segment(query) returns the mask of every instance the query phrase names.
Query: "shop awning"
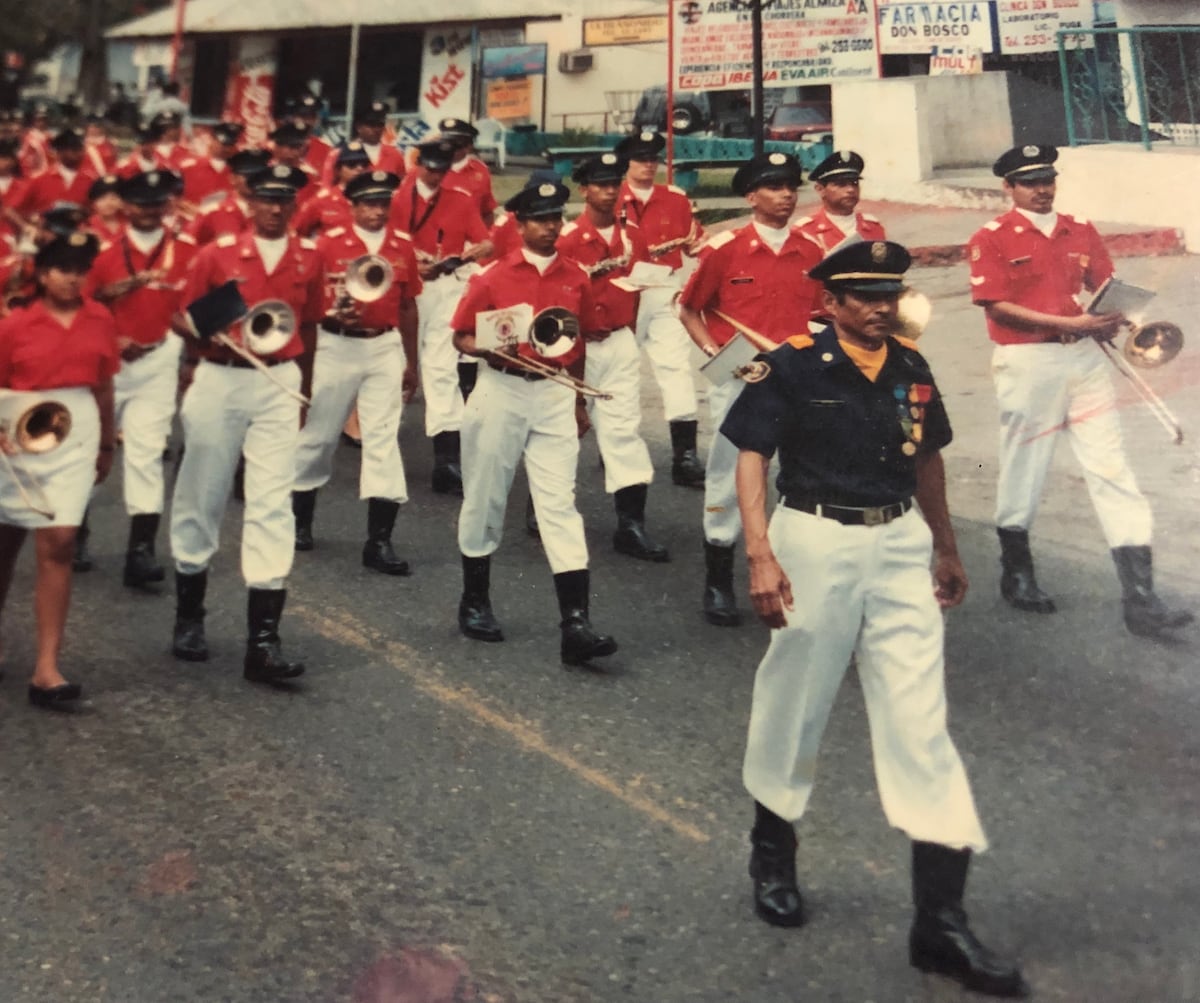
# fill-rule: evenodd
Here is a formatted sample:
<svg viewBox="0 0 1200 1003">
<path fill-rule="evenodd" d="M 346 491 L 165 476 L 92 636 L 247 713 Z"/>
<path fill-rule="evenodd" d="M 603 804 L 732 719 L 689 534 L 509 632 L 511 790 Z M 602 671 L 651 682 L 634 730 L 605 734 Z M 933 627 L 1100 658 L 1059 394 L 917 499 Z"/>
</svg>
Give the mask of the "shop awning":
<svg viewBox="0 0 1200 1003">
<path fill-rule="evenodd" d="M 471 12 L 456 16 L 455 8 L 469 6 L 440 0 L 345 0 L 251 0 L 190 0 L 186 5 L 185 34 L 221 34 L 290 31 L 308 29 L 346 28 L 354 24 L 363 25 L 485 24 L 497 21 L 519 21 L 562 17 L 562 0 L 486 0 L 486 4 L 470 4 Z M 108 38 L 158 38 L 172 36 L 175 28 L 175 9 L 171 6 L 113 27 L 105 33 Z"/>
</svg>

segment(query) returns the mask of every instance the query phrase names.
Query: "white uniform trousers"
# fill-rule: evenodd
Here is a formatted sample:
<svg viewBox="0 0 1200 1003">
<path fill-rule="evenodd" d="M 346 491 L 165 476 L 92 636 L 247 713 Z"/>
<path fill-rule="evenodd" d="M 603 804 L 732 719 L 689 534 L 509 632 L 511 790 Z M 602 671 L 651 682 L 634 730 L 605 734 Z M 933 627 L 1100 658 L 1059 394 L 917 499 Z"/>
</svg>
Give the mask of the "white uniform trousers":
<svg viewBox="0 0 1200 1003">
<path fill-rule="evenodd" d="M 463 402 L 458 380 L 457 364 L 460 356 L 453 344 L 451 321 L 466 287 L 466 272 L 478 270 L 465 268 L 459 271 L 464 276 L 461 281 L 458 274 L 445 276 L 426 282 L 417 299 L 419 343 L 419 364 L 425 407 L 425 430 L 428 437 L 444 432 L 461 430 L 463 418 Z"/>
<path fill-rule="evenodd" d="M 359 491 L 359 498 L 379 498 L 400 503 L 407 502 L 406 479 L 397 437 L 401 419 L 405 356 L 399 331 L 392 330 L 371 339 L 349 338 L 319 328 L 309 411 L 297 445 L 294 490 L 307 491 L 323 487 L 332 475 L 332 461 L 343 425 L 357 401 L 362 443 Z"/>
<path fill-rule="evenodd" d="M 854 653 L 868 715 L 877 785 L 887 820 L 914 839 L 982 852 L 987 846 L 963 765 L 946 727 L 942 617 L 934 596 L 930 572 L 931 533 L 916 509 L 883 527 L 850 526 L 780 506 L 772 516 L 769 537 L 775 553 L 792 586 L 795 609 L 786 613 L 788 626 L 774 631 L 756 675 L 742 780 L 753 797 L 779 816 L 794 822 L 804 814 L 813 786 L 820 741 L 840 683 Z"/>
<path fill-rule="evenodd" d="M 712 433 L 706 466 L 703 525 L 706 542 L 721 546 L 733 546 L 740 538 L 742 526 L 737 500 L 735 477 L 738 448 L 720 432 L 720 426 L 744 386 L 741 380 L 734 379 L 710 389 L 708 398 L 712 425 Z"/>
<path fill-rule="evenodd" d="M 639 431 L 641 414 L 640 391 L 640 357 L 634 335 L 628 327 L 615 330 L 604 340 L 587 342 L 584 380 L 592 387 L 612 394 L 611 401 L 588 397 L 590 411 L 605 472 L 605 489 L 610 494 L 628 486 L 651 483 L 653 476 L 653 469 L 648 448 Z"/>
<path fill-rule="evenodd" d="M 542 544 L 553 573 L 585 569 L 589 563 L 583 523 L 574 501 L 579 446 L 574 411 L 575 394 L 571 389 L 548 380 L 530 381 L 497 372 L 481 363 L 476 387 L 468 400 L 462 431 L 462 460 L 464 495 L 458 526 L 459 551 L 467 557 L 484 557 L 493 554 L 501 543 L 506 503 L 517 464 L 524 458 L 530 490 L 538 517 Z"/>
<path fill-rule="evenodd" d="M 996 346 L 993 353 L 992 371 L 1000 412 L 999 477 L 995 523 L 998 527 L 1029 529 L 1034 521 L 1055 447 L 1061 435 L 1066 435 L 1083 470 L 1085 481 L 1109 547 L 1150 545 L 1152 533 L 1152 516 L 1149 504 L 1140 491 L 1125 456 L 1108 361 L 1089 338 L 1070 345 L 1055 343 Z"/>
<path fill-rule="evenodd" d="M 240 455 L 245 455 L 245 494 L 241 556 L 242 575 L 250 589 L 282 589 L 294 559 L 294 519 L 291 506 L 300 405 L 259 371 L 200 362 L 181 409 L 185 451 L 175 485 L 172 505 L 171 542 L 176 570 L 189 575 L 206 569 L 218 548 L 220 527 Z M 302 375 L 295 362 L 272 366 L 272 374 L 298 392 Z"/>
<path fill-rule="evenodd" d="M 121 436 L 125 508 L 129 515 L 158 514 L 163 511 L 165 498 L 163 454 L 169 438 L 176 407 L 182 338 L 169 332 L 162 343 L 152 351 L 131 362 L 123 362 L 114 379 L 115 425 Z"/>
<path fill-rule="evenodd" d="M 680 322 L 674 298 L 679 289 L 671 286 L 647 288 L 641 292 L 637 323 L 638 338 L 648 357 L 663 399 L 664 415 L 667 422 L 697 419 L 697 399 L 693 374 L 692 351 L 693 342 Z"/>
</svg>

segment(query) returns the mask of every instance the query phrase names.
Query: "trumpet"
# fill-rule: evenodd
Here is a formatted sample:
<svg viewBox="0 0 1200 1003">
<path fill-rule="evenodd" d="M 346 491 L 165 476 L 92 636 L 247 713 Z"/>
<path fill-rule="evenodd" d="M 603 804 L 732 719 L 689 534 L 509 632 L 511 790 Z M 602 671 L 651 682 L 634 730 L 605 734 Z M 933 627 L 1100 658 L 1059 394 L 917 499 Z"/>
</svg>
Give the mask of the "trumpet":
<svg viewBox="0 0 1200 1003">
<path fill-rule="evenodd" d="M 394 268 L 388 260 L 377 254 L 366 254 L 348 262 L 344 272 L 338 275 L 333 310 L 334 314 L 340 314 L 350 309 L 355 303 L 366 304 L 375 302 L 384 297 L 394 281 Z"/>
<path fill-rule="evenodd" d="M 1158 321 L 1140 325 L 1126 320 L 1125 324 L 1130 330 L 1120 352 L 1116 351 L 1109 342 L 1097 338 L 1097 343 L 1115 369 L 1130 382 L 1156 419 L 1177 445 L 1184 441 L 1184 432 L 1177 418 L 1163 400 L 1135 369 L 1152 369 L 1166 365 L 1178 355 L 1183 346 L 1183 333 L 1179 326 L 1167 321 Z"/>
<path fill-rule="evenodd" d="M 566 372 L 561 366 L 542 360 L 564 358 L 577 347 L 580 335 L 580 328 L 577 316 L 562 307 L 549 307 L 535 315 L 522 341 L 516 344 L 516 353 L 496 352 L 492 354 L 504 365 L 529 371 L 561 385 L 569 387 L 578 394 L 611 401 L 612 395 L 593 387 Z"/>
<path fill-rule="evenodd" d="M 0 391 L 0 436 L 7 440 L 7 445 L 19 452 L 37 455 L 48 453 L 59 447 L 69 437 L 73 423 L 71 413 L 64 404 L 40 394 L 11 391 Z M 30 476 L 28 486 L 6 450 L 0 450 L 0 457 L 9 475 L 16 485 L 20 496 L 29 508 L 50 520 L 54 520 L 55 512 L 40 482 Z"/>
</svg>

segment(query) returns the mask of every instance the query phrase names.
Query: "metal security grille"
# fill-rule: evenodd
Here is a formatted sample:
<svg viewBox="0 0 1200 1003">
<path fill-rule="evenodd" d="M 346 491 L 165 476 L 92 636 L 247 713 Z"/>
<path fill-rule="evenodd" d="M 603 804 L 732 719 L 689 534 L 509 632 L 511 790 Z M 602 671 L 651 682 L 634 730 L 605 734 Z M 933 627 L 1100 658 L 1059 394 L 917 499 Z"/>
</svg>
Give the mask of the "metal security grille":
<svg viewBox="0 0 1200 1003">
<path fill-rule="evenodd" d="M 1175 27 L 1105 28 L 1058 33 L 1058 51 L 1069 143 L 1073 146 L 1097 143 L 1138 142 L 1149 150 L 1154 142 L 1200 146 L 1200 27 Z"/>
</svg>

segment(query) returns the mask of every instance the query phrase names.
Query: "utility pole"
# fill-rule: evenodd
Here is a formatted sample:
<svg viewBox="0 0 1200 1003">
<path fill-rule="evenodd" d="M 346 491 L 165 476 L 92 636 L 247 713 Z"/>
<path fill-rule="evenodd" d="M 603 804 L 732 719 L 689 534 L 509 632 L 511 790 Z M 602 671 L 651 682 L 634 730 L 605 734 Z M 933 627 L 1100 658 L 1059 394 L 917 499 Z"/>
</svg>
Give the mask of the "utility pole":
<svg viewBox="0 0 1200 1003">
<path fill-rule="evenodd" d="M 741 0 L 750 5 L 752 34 L 752 108 L 754 153 L 757 157 L 764 152 L 764 109 L 762 9 L 774 0 Z"/>
</svg>

